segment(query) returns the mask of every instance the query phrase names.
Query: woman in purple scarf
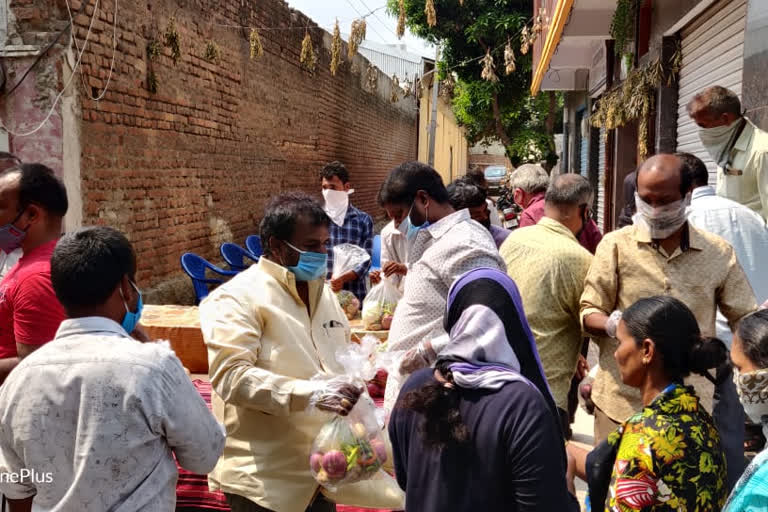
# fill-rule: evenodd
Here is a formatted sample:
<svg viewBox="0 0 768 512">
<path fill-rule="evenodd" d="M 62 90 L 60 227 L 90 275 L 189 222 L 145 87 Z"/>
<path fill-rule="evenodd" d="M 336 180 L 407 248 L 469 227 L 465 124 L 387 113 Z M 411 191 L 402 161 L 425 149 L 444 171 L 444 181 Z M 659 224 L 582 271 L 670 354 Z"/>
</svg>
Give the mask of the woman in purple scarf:
<svg viewBox="0 0 768 512">
<path fill-rule="evenodd" d="M 516 285 L 505 273 L 489 269 L 476 269 L 465 274 L 454 283 L 449 294 L 444 326 L 450 340 L 439 353 L 435 367 L 421 370 L 413 374 L 403 387 L 390 419 L 389 428 L 398 483 L 406 491 L 406 510 L 423 512 L 454 511 L 579 511 L 579 504 L 566 485 L 566 457 L 555 405 L 550 393 Z"/>
</svg>

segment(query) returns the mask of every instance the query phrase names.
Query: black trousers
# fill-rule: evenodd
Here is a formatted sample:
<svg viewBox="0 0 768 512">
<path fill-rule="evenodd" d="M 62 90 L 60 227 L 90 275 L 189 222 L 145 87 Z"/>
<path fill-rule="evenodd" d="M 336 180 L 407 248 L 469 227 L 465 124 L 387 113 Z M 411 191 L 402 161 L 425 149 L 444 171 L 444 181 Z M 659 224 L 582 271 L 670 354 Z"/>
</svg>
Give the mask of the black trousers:
<svg viewBox="0 0 768 512">
<path fill-rule="evenodd" d="M 274 512 L 255 503 L 244 497 L 233 494 L 225 494 L 227 500 L 232 512 Z M 313 502 L 307 507 L 306 512 L 336 512 L 336 505 L 326 499 L 322 493 L 318 493 Z"/>
</svg>

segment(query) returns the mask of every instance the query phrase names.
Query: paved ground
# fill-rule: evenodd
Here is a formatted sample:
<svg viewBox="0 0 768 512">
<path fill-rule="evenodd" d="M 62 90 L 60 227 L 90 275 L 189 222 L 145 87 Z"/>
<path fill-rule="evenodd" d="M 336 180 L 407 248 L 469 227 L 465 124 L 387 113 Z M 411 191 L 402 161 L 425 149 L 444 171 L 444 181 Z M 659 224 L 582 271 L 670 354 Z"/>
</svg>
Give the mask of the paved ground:
<svg viewBox="0 0 768 512">
<path fill-rule="evenodd" d="M 574 435 L 572 442 L 577 444 L 586 449 L 590 449 L 593 445 L 593 416 L 587 414 L 580 406 L 576 415 L 575 423 L 572 427 Z M 582 505 L 582 510 L 584 510 L 584 501 L 587 489 L 586 483 L 577 478 L 575 484 L 579 501 Z"/>
</svg>

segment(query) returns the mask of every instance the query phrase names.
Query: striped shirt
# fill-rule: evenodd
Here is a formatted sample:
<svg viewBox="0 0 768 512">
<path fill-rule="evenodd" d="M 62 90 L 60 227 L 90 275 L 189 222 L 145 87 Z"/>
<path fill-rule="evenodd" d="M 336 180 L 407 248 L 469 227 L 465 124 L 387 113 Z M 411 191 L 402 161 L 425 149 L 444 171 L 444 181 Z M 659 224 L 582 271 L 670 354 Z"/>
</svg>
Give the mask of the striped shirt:
<svg viewBox="0 0 768 512">
<path fill-rule="evenodd" d="M 372 255 L 373 227 L 373 221 L 369 215 L 350 205 L 348 209 L 342 227 L 332 222 L 329 229 L 330 233 L 331 247 L 343 244 L 353 244 L 365 249 L 368 254 Z M 367 292 L 365 278 L 370 267 L 370 259 L 363 264 L 354 269 L 359 279 L 344 284 L 343 289 L 350 291 L 362 302 Z M 333 260 L 333 250 L 328 251 L 328 278 L 332 278 Z"/>
</svg>

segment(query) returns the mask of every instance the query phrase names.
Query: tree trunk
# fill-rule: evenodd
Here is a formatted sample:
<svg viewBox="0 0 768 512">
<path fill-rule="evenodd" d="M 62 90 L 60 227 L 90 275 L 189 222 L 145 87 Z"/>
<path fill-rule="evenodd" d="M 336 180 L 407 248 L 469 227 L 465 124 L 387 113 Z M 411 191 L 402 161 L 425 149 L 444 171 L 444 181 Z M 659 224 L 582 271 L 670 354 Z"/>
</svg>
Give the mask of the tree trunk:
<svg viewBox="0 0 768 512">
<path fill-rule="evenodd" d="M 548 135 L 554 135 L 555 117 L 557 107 L 557 103 L 555 91 L 548 91 L 549 99 L 548 114 L 545 126 Z"/>
<path fill-rule="evenodd" d="M 510 138 L 504 130 L 501 118 L 500 108 L 498 100 L 498 95 L 495 91 L 493 94 L 493 110 L 495 129 L 497 135 L 500 140 L 505 147 L 509 146 L 513 143 Z"/>
</svg>

